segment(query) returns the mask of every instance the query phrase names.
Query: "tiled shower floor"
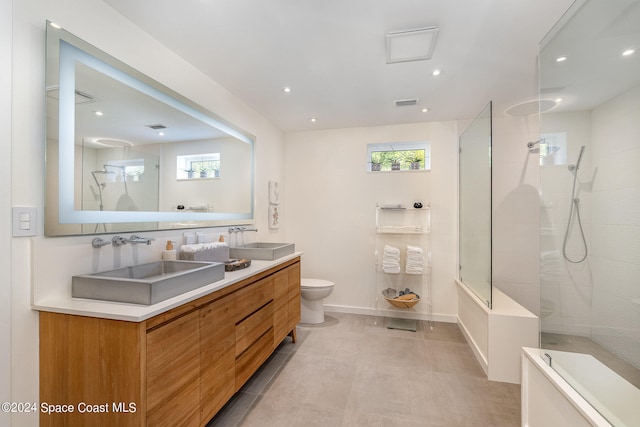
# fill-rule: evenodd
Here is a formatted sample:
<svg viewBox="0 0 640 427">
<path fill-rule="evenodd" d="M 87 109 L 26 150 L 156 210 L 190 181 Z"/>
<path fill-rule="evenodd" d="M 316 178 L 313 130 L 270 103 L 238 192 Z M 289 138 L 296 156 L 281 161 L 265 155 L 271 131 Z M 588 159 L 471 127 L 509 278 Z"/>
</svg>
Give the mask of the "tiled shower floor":
<svg viewBox="0 0 640 427">
<path fill-rule="evenodd" d="M 456 324 L 434 323 L 433 332 L 426 322 L 418 322 L 417 332 L 386 329 L 383 318 L 328 312 L 326 324 L 315 326 L 298 325 L 298 342 L 294 345 L 288 337 L 274 354 L 208 425 L 212 426 L 273 427 L 304 426 L 384 426 L 520 426 L 520 385 L 488 381 Z"/>
</svg>

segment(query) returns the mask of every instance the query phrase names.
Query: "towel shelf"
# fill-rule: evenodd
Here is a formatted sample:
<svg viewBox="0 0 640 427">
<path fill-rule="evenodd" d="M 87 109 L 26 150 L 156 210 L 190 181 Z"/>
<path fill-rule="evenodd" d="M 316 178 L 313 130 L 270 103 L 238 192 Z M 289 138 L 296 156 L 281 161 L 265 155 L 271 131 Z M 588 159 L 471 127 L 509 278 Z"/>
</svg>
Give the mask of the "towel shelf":
<svg viewBox="0 0 640 427">
<path fill-rule="evenodd" d="M 417 319 L 431 320 L 431 300 L 430 277 L 431 266 L 430 245 L 430 207 L 427 202 L 422 208 L 407 208 L 397 204 L 380 204 L 376 206 L 375 282 L 376 298 L 376 310 L 379 317 L 384 317 L 386 326 L 390 329 L 417 330 Z M 407 289 L 421 295 L 421 299 L 400 302 L 383 296 L 384 289 Z M 423 300 L 422 304 L 416 303 Z"/>
</svg>

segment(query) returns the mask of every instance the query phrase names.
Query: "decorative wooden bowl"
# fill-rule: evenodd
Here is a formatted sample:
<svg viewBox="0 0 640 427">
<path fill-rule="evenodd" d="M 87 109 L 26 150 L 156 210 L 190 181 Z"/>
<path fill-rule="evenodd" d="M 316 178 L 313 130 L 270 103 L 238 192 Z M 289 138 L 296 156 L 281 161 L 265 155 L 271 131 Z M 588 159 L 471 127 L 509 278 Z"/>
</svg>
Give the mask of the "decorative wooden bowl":
<svg viewBox="0 0 640 427">
<path fill-rule="evenodd" d="M 388 288 L 382 291 L 382 295 L 388 303 L 395 307 L 400 308 L 411 308 L 417 304 L 421 300 L 417 295 L 413 299 L 405 300 L 401 299 L 397 299 L 399 293 L 396 289 Z"/>
<path fill-rule="evenodd" d="M 234 271 L 246 268 L 250 266 L 251 264 L 251 260 L 249 259 L 242 259 L 238 260 L 232 260 L 225 262 L 225 271 L 230 272 L 230 271 Z"/>
</svg>

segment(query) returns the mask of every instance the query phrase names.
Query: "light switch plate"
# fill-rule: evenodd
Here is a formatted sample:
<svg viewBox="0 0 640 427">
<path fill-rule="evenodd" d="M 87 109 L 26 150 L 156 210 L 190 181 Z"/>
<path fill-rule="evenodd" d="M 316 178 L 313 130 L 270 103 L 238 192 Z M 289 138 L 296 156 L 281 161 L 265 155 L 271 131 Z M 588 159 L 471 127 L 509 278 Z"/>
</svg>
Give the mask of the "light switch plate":
<svg viewBox="0 0 640 427">
<path fill-rule="evenodd" d="M 12 207 L 12 228 L 14 237 L 36 236 L 38 224 L 37 217 L 37 207 Z"/>
</svg>

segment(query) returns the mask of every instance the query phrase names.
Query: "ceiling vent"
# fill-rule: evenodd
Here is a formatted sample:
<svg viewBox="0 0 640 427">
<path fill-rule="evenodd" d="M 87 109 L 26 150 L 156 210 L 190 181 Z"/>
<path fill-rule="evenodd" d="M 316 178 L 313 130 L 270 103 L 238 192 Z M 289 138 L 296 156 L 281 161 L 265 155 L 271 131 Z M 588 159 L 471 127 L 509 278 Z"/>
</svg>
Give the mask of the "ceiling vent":
<svg viewBox="0 0 640 427">
<path fill-rule="evenodd" d="M 395 105 L 396 107 L 413 106 L 417 105 L 419 101 L 418 99 L 405 99 L 401 100 L 395 100 Z"/>
<path fill-rule="evenodd" d="M 386 34 L 386 52 L 387 56 L 386 60 L 387 64 L 405 62 L 425 60 L 431 59 L 437 38 L 438 32 L 438 28 L 434 26 L 409 30 L 393 31 Z"/>
<path fill-rule="evenodd" d="M 76 105 L 88 103 L 95 102 L 95 97 L 84 92 L 78 91 L 80 90 L 75 90 L 75 103 Z M 46 92 L 48 97 L 54 100 L 59 101 L 59 85 L 54 86 L 50 86 L 46 88 Z"/>
<path fill-rule="evenodd" d="M 159 130 L 166 129 L 166 126 L 165 126 L 161 124 L 154 124 L 152 125 L 145 125 L 148 127 L 154 130 Z"/>
</svg>

